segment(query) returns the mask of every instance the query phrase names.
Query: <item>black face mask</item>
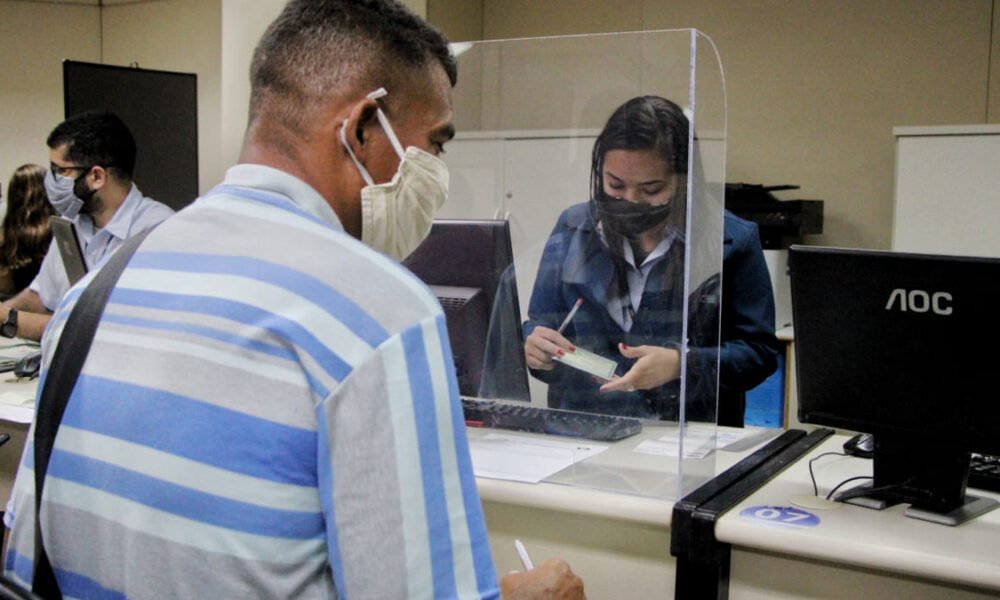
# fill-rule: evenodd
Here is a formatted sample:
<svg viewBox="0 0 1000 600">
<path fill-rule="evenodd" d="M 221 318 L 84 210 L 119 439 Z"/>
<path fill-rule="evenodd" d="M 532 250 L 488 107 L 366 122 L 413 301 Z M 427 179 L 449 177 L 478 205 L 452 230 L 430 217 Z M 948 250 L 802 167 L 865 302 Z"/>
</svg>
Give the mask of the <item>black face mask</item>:
<svg viewBox="0 0 1000 600">
<path fill-rule="evenodd" d="M 672 201 L 662 205 L 651 205 L 639 202 L 632 202 L 622 199 L 610 197 L 602 191 L 595 200 L 596 209 L 598 217 L 605 227 L 622 236 L 629 239 L 636 239 L 638 235 L 663 223 L 671 213 Z"/>
<path fill-rule="evenodd" d="M 80 213 L 85 214 L 94 214 L 94 198 L 96 191 L 88 188 L 85 180 L 87 172 L 74 180 L 73 194 L 84 203 L 80 209 Z"/>
</svg>

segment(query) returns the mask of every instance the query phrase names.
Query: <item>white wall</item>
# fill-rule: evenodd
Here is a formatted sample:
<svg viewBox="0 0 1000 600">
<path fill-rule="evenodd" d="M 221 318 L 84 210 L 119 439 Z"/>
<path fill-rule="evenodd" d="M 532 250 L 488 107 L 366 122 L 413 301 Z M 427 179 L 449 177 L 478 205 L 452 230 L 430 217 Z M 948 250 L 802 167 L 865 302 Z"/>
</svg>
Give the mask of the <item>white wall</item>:
<svg viewBox="0 0 1000 600">
<path fill-rule="evenodd" d="M 3 0 L 0 4 L 0 43 L 4 47 L 0 64 L 0 184 L 5 192 L 13 170 L 28 161 L 48 166 L 48 154 L 45 139 L 53 127 L 63 120 L 62 60 L 67 59 L 95 62 L 100 60 L 100 8 L 88 6 L 72 6 L 11 0 Z"/>
<path fill-rule="evenodd" d="M 221 163 L 227 166 L 236 163 L 246 125 L 250 92 L 249 71 L 253 51 L 263 32 L 284 6 L 286 0 L 222 0 L 221 34 L 221 126 L 220 141 Z M 403 3 L 420 15 L 426 15 L 426 0 L 402 0 Z"/>
<path fill-rule="evenodd" d="M 197 74 L 198 91 L 199 189 L 203 192 L 221 179 L 225 167 L 220 150 L 220 119 L 222 103 L 220 92 L 222 10 L 219 0 L 164 0 L 105 7 L 102 11 L 103 35 L 103 63 L 124 66 L 136 63 L 142 68 Z"/>
<path fill-rule="evenodd" d="M 284 0 L 222 0 L 222 22 L 220 38 L 222 51 L 221 62 L 221 127 L 220 136 L 221 159 L 224 164 L 231 165 L 237 160 L 247 120 L 247 113 L 250 93 L 249 68 L 254 48 L 269 23 L 277 16 L 284 4 Z"/>
</svg>

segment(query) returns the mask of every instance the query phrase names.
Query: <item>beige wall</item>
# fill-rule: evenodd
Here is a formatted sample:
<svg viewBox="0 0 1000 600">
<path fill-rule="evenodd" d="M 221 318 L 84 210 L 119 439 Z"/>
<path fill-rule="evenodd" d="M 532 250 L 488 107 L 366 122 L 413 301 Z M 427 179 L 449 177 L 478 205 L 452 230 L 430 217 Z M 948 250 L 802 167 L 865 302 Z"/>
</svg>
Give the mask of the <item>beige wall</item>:
<svg viewBox="0 0 1000 600">
<path fill-rule="evenodd" d="M 728 101 L 728 181 L 771 184 L 798 184 L 802 190 L 780 193 L 781 198 L 814 198 L 826 201 L 825 234 L 809 241 L 849 246 L 888 247 L 890 240 L 894 153 L 893 126 L 1000 122 L 1000 41 L 991 43 L 996 0 L 754 0 L 405 0 L 456 41 L 615 31 L 697 27 L 716 42 L 726 73 Z M 0 39 L 4 40 L 0 93 L 0 180 L 5 184 L 14 167 L 28 160 L 45 162 L 44 136 L 62 117 L 61 61 L 66 58 L 199 73 L 200 187 L 209 187 L 236 158 L 245 123 L 249 53 L 262 30 L 284 2 L 280 0 L 164 0 L 103 7 L 6 0 L 0 4 Z"/>
<path fill-rule="evenodd" d="M 247 111 L 250 93 L 249 70 L 252 54 L 257 42 L 270 22 L 281 10 L 285 0 L 223 0 L 222 51 L 222 111 L 221 152 L 223 164 L 230 165 L 237 161 L 247 120 Z"/>
<path fill-rule="evenodd" d="M 102 11 L 103 45 L 103 62 L 114 65 L 137 65 L 142 68 L 197 74 L 198 104 L 199 188 L 205 190 L 220 179 L 224 169 L 221 161 L 220 144 L 221 133 L 220 118 L 221 45 L 219 34 L 222 26 L 220 0 L 165 0 L 104 7 Z"/>
<path fill-rule="evenodd" d="M 253 48 L 268 23 L 277 15 L 286 0 L 105 0 L 103 8 L 94 0 L 81 4 L 28 0 L 0 0 L 0 38 L 3 42 L 3 59 L 0 64 L 0 187 L 5 188 L 12 170 L 25 162 L 48 163 L 44 140 L 50 130 L 63 119 L 62 60 L 68 59 L 125 66 L 135 63 L 145 68 L 198 74 L 199 184 L 203 192 L 221 179 L 226 168 L 236 161 L 245 125 L 249 94 L 248 69 Z M 427 14 L 427 0 L 402 0 L 405 4 L 422 16 Z"/>
<path fill-rule="evenodd" d="M 995 71 L 1000 63 L 997 43 L 991 48 L 993 0 L 851 0 L 833 3 L 826 0 L 580 0 L 430 0 L 427 17 L 454 40 L 469 40 L 479 29 L 482 40 L 615 31 L 697 28 L 716 43 L 726 74 L 728 105 L 728 182 L 800 185 L 801 190 L 779 193 L 780 198 L 824 199 L 826 213 L 824 235 L 809 238 L 814 243 L 883 248 L 890 244 L 894 153 L 893 126 L 984 123 L 988 116 L 1000 121 L 1000 76 L 989 77 L 991 54 Z"/>
<path fill-rule="evenodd" d="M 96 62 L 100 60 L 100 12 L 98 8 L 87 6 L 64 6 L 14 0 L 3 0 L 0 4 L 0 43 L 2 47 L 0 65 L 0 183 L 5 195 L 8 181 L 15 168 L 28 161 L 48 165 L 48 156 L 45 140 L 50 130 L 63 119 L 62 60 L 67 59 Z"/>
</svg>

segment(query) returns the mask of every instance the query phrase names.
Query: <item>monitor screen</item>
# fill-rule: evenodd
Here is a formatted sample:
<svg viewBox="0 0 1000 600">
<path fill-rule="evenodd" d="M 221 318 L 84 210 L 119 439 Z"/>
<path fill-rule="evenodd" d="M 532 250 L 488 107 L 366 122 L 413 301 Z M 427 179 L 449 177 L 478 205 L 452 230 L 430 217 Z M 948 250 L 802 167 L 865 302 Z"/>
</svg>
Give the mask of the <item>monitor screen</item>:
<svg viewBox="0 0 1000 600">
<path fill-rule="evenodd" d="M 996 363 L 987 348 L 1000 333 L 1000 311 L 996 300 L 1000 291 L 1000 259 L 928 255 L 884 251 L 792 246 L 789 255 L 800 421 L 874 434 L 875 442 L 873 489 L 884 489 L 883 497 L 891 503 L 905 502 L 930 511 L 948 512 L 964 504 L 970 452 L 1000 454 L 1000 405 L 994 394 Z"/>
<path fill-rule="evenodd" d="M 67 60 L 63 62 L 64 108 L 66 118 L 90 110 L 107 110 L 113 112 L 126 123 L 136 141 L 137 153 L 133 179 L 143 194 L 178 210 L 195 199 L 199 194 L 197 107 L 197 83 L 195 74 L 115 66 Z"/>
<path fill-rule="evenodd" d="M 515 278 L 509 223 L 505 220 L 482 219 L 466 220 L 439 219 L 434 221 L 428 238 L 402 263 L 432 289 L 444 308 L 460 391 L 465 396 L 529 401 L 528 376 L 524 360 L 520 308 Z"/>
</svg>

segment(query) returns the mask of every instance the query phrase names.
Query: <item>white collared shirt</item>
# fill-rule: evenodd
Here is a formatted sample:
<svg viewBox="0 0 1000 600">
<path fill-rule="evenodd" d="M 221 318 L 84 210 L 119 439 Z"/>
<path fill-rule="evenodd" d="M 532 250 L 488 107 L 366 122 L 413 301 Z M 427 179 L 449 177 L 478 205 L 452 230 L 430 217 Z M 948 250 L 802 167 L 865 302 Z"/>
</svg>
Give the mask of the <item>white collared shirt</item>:
<svg viewBox="0 0 1000 600">
<path fill-rule="evenodd" d="M 174 213 L 170 207 L 143 195 L 134 183 L 124 201 L 104 228 L 96 229 L 90 215 L 80 214 L 73 219 L 88 269 L 92 269 L 101 264 L 130 237 L 155 226 Z M 54 239 L 44 258 L 38 274 L 29 287 L 38 294 L 43 305 L 53 311 L 70 287 L 69 280 L 57 245 Z"/>
<path fill-rule="evenodd" d="M 607 308 L 612 319 L 625 331 L 630 331 L 633 323 L 632 314 L 639 309 L 648 278 L 655 264 L 665 256 L 674 242 L 679 236 L 677 232 L 671 228 L 667 228 L 662 239 L 653 250 L 643 261 L 641 265 L 636 265 L 635 257 L 630 243 L 626 240 L 622 241 L 624 258 L 629 267 L 627 274 L 627 280 L 631 310 L 624 304 L 621 296 L 609 299 Z"/>
</svg>

